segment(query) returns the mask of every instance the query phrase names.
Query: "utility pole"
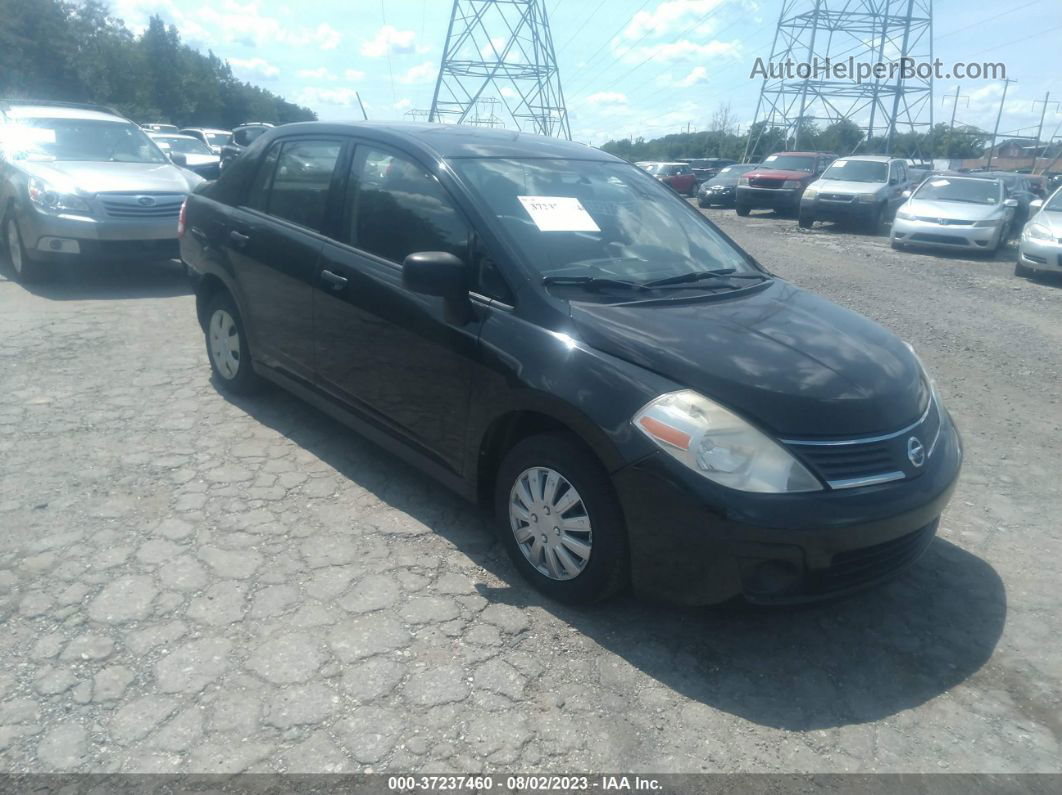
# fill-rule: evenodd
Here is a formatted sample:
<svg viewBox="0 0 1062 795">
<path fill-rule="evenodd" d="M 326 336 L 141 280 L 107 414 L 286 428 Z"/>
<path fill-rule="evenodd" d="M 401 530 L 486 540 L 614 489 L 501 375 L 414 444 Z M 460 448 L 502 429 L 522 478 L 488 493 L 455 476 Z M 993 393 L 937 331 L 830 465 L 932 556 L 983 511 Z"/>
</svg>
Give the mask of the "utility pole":
<svg viewBox="0 0 1062 795">
<path fill-rule="evenodd" d="M 363 119 L 367 121 L 368 119 L 364 106 L 360 97 L 360 93 L 356 91 L 355 93 L 360 108 L 363 115 Z"/>
<path fill-rule="evenodd" d="M 1008 78 L 1004 80 L 1004 88 L 996 121 L 992 137 L 992 140 L 986 165 L 986 171 L 990 170 L 990 168 L 994 154 L 997 136 L 1009 84 L 1018 81 Z"/>
<path fill-rule="evenodd" d="M 949 128 L 950 132 L 954 130 L 957 105 L 960 98 L 967 100 L 967 106 L 968 104 L 968 97 L 960 95 L 960 87 L 956 86 L 955 94 L 953 100 L 953 107 L 950 120 Z"/>
<path fill-rule="evenodd" d="M 1037 133 L 1032 168 L 1032 173 L 1034 173 L 1036 168 L 1042 132 L 1046 111 L 1048 104 L 1055 104 L 1057 113 L 1059 106 L 1059 102 L 1049 103 L 1050 92 L 1047 91 L 1043 100 L 1034 102 L 1033 106 L 1042 102 L 1043 106 Z"/>
</svg>

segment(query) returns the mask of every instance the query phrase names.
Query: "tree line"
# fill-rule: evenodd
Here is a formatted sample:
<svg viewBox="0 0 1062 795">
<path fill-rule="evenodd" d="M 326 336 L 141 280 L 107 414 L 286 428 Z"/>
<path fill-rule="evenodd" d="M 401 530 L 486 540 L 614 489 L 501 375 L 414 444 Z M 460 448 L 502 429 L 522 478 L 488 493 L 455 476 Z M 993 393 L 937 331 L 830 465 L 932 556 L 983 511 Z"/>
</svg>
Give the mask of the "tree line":
<svg viewBox="0 0 1062 795">
<path fill-rule="evenodd" d="M 145 32 L 137 36 L 111 14 L 105 4 L 96 0 L 75 3 L 62 0 L 0 0 L 0 97 L 40 99 L 97 103 L 110 106 L 137 122 L 164 122 L 184 126 L 204 126 L 228 129 L 248 121 L 262 121 L 276 124 L 317 119 L 314 112 L 234 77 L 228 64 L 211 52 L 205 55 L 182 43 L 178 31 L 153 15 Z"/>
<path fill-rule="evenodd" d="M 857 154 L 883 154 L 889 151 L 897 157 L 924 159 L 935 157 L 960 159 L 980 157 L 988 141 L 985 133 L 969 128 L 950 129 L 948 124 L 937 124 L 928 132 L 895 133 L 890 150 L 886 136 L 876 136 L 867 140 L 863 131 L 852 121 L 845 119 L 822 128 L 812 124 L 803 125 L 798 141 L 780 128 L 767 127 L 765 122 L 757 122 L 744 134 L 737 134 L 728 106 L 723 106 L 716 113 L 708 130 L 698 132 L 673 134 L 650 140 L 639 137 L 611 140 L 601 146 L 603 150 L 632 161 L 672 160 L 676 158 L 723 158 L 740 161 L 745 156 L 748 145 L 748 162 L 758 162 L 771 153 L 785 150 L 833 152 L 840 155 Z"/>
</svg>

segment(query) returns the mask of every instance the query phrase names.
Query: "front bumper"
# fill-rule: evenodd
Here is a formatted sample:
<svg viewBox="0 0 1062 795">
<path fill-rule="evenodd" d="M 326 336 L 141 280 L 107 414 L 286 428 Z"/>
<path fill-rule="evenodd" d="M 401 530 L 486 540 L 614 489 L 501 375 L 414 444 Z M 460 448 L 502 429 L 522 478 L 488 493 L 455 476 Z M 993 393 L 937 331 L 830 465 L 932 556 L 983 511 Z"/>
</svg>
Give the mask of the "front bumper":
<svg viewBox="0 0 1062 795">
<path fill-rule="evenodd" d="M 177 218 L 148 218 L 126 219 L 45 214 L 32 209 L 23 209 L 17 216 L 27 255 L 31 260 L 50 262 L 68 262 L 75 258 L 115 261 L 155 259 L 166 259 L 178 256 Z"/>
<path fill-rule="evenodd" d="M 941 224 L 934 222 L 903 219 L 897 216 L 892 223 L 891 236 L 894 242 L 920 246 L 955 249 L 992 250 L 1001 232 L 1001 225 L 980 227 L 969 224 Z"/>
<path fill-rule="evenodd" d="M 763 188 L 741 185 L 736 187 L 736 203 L 748 208 L 793 209 L 799 207 L 803 189 L 787 188 Z"/>
<path fill-rule="evenodd" d="M 709 204 L 734 204 L 736 187 L 713 187 L 709 189 L 699 192 L 698 197 L 699 201 Z"/>
<path fill-rule="evenodd" d="M 1043 240 L 1031 238 L 1027 235 L 1023 235 L 1020 242 L 1019 251 L 1019 261 L 1021 265 L 1034 270 L 1053 272 L 1062 272 L 1062 239 L 1050 240 Z"/>
<path fill-rule="evenodd" d="M 835 597 L 888 580 L 915 561 L 928 546 L 957 481 L 962 459 L 961 440 L 945 411 L 940 446 L 917 477 L 873 486 L 788 495 L 756 495 L 720 488 L 660 451 L 615 473 L 613 478 L 628 525 L 634 588 L 645 595 L 686 604 L 712 604 L 739 596 L 762 604 L 791 604 Z"/>
<path fill-rule="evenodd" d="M 809 216 L 816 220 L 841 221 L 859 221 L 872 219 L 880 205 L 876 202 L 861 202 L 854 199 L 849 201 L 815 198 L 809 199 L 806 195 L 801 199 L 800 210 L 801 215 Z"/>
</svg>

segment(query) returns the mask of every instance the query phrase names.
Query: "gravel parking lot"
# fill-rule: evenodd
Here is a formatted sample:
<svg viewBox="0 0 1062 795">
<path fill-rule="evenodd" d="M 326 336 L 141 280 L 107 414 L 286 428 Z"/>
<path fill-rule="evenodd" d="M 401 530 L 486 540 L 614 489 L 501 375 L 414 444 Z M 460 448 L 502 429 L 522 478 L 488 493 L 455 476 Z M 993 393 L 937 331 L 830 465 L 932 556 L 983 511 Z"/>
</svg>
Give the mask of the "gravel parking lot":
<svg viewBox="0 0 1062 795">
<path fill-rule="evenodd" d="M 712 210 L 707 213 L 771 270 L 880 322 L 915 345 L 965 436 L 967 459 L 959 490 L 928 553 L 915 568 L 887 587 L 840 602 L 798 610 L 682 609 L 625 598 L 585 611 L 548 604 L 517 577 L 479 512 L 316 411 L 277 390 L 237 403 L 213 389 L 189 288 L 175 264 L 108 269 L 30 289 L 0 281 L 0 726 L 2 771 L 645 771 L 1062 772 L 1062 618 L 1058 563 L 1062 556 L 1058 465 L 1062 442 L 1062 280 L 1029 281 L 1012 276 L 1013 251 L 991 261 L 891 251 L 887 241 L 819 226 L 807 233 L 789 219 Z"/>
</svg>

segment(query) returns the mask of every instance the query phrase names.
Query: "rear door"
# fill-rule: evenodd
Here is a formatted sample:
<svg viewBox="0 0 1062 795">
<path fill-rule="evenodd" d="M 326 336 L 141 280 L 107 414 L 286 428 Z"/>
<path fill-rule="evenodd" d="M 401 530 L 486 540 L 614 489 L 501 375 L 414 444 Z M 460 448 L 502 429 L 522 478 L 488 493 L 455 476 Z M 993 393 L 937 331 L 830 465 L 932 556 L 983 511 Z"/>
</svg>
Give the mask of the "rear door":
<svg viewBox="0 0 1062 795">
<path fill-rule="evenodd" d="M 244 319 L 252 340 L 256 360 L 308 381 L 313 378 L 312 286 L 317 276 L 318 258 L 325 241 L 323 234 L 330 222 L 328 207 L 334 207 L 331 197 L 339 194 L 340 163 L 348 146 L 342 138 L 316 137 L 277 139 L 262 159 L 243 204 L 234 211 L 223 241 L 243 296 Z"/>
<path fill-rule="evenodd" d="M 337 240 L 325 245 L 314 292 L 316 354 L 319 385 L 405 438 L 421 452 L 459 473 L 463 465 L 463 443 L 472 375 L 481 322 L 478 317 L 461 326 L 446 321 L 442 299 L 412 293 L 402 286 L 401 264 L 408 254 L 420 251 L 448 251 L 469 264 L 473 238 L 471 226 L 451 196 L 429 169 L 407 154 L 377 144 L 359 143 L 354 151 L 346 191 L 346 200 Z"/>
</svg>

